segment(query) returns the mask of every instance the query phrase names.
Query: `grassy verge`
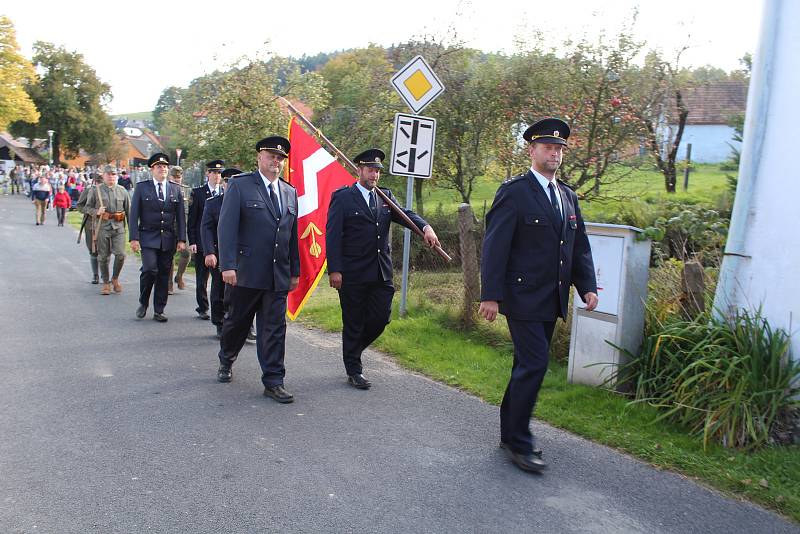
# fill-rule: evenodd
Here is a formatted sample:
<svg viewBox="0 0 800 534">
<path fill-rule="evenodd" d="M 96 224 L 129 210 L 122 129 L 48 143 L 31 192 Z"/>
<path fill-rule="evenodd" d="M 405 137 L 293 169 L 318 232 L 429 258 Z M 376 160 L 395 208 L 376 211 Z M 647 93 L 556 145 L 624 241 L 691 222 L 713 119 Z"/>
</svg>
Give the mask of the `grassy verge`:
<svg viewBox="0 0 800 534">
<path fill-rule="evenodd" d="M 687 435 L 681 428 L 666 424 L 652 424 L 656 410 L 646 405 L 629 405 L 627 399 L 606 390 L 568 384 L 566 363 L 553 361 L 544 383 L 536 413 L 538 419 L 630 454 L 659 468 L 673 470 L 729 493 L 762 504 L 800 522 L 800 447 L 770 447 L 751 453 L 735 451 L 713 446 L 704 452 L 701 439 Z M 410 296 L 410 313 L 407 319 L 394 319 L 376 343 L 376 348 L 393 355 L 401 365 L 478 396 L 493 404 L 499 404 L 510 373 L 512 357 L 512 347 L 501 325 L 482 326 L 475 332 L 463 332 L 456 329 L 454 319 L 448 312 L 430 305 L 428 295 L 416 285 Z M 300 316 L 301 322 L 330 331 L 341 331 L 341 318 L 336 292 L 321 284 Z"/>
</svg>

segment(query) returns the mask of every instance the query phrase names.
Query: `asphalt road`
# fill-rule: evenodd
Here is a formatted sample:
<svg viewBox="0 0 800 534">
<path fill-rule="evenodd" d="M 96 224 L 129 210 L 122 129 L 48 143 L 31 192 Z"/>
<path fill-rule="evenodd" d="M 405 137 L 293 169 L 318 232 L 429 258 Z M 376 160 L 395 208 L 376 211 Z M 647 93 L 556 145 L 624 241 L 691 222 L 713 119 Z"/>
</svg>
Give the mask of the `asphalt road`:
<svg viewBox="0 0 800 534">
<path fill-rule="evenodd" d="M 385 356 L 368 351 L 365 366 L 374 385 L 369 393 L 345 385 L 338 337 L 290 324 L 287 345 L 287 388 L 296 395 L 296 403 L 283 406 L 263 397 L 254 346 L 248 343 L 234 369 L 232 384 L 215 382 L 217 345 L 210 322 L 195 319 L 193 291 L 183 291 L 169 299 L 166 324 L 134 319 L 139 268 L 131 258 L 124 270 L 122 295 L 100 296 L 98 286 L 89 285 L 88 254 L 71 227 L 57 228 L 53 211 L 44 227 L 35 227 L 32 205 L 25 198 L 0 196 L 0 377 L 0 533 L 171 532 L 489 532 L 798 533 L 798 526 L 756 506 L 730 499 L 677 475 L 655 469 L 622 454 L 545 425 L 533 424 L 551 468 L 542 476 L 517 471 L 498 447 L 498 407 L 400 368 Z"/>
</svg>

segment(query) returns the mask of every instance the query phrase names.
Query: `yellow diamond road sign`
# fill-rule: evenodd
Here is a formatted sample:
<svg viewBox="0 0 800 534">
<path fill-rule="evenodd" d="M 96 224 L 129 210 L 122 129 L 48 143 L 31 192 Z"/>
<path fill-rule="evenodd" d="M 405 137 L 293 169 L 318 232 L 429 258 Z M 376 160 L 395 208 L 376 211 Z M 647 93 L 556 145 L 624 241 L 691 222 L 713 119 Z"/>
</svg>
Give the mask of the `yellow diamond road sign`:
<svg viewBox="0 0 800 534">
<path fill-rule="evenodd" d="M 421 56 L 417 56 L 409 62 L 391 79 L 391 83 L 414 113 L 420 113 L 424 108 L 444 91 L 444 86 Z"/>
</svg>

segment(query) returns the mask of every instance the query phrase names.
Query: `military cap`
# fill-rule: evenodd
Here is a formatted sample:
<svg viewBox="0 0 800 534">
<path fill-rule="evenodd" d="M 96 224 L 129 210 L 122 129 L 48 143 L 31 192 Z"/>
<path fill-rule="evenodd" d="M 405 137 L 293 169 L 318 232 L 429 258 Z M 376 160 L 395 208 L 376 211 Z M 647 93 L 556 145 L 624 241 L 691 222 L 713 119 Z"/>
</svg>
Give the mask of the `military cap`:
<svg viewBox="0 0 800 534">
<path fill-rule="evenodd" d="M 542 143 L 567 145 L 567 140 L 570 134 L 570 129 L 567 123 L 557 118 L 545 118 L 528 127 L 522 137 L 529 143 L 537 142 Z"/>
<path fill-rule="evenodd" d="M 206 164 L 207 170 L 209 172 L 221 172 L 225 167 L 225 161 L 218 159 L 210 161 Z"/>
<path fill-rule="evenodd" d="M 172 176 L 182 175 L 184 171 L 183 172 L 183 167 L 176 165 L 170 169 L 170 173 L 168 173 Z"/>
<path fill-rule="evenodd" d="M 103 166 L 103 173 L 108 173 L 117 174 L 117 170 L 115 166 L 108 164 Z"/>
<path fill-rule="evenodd" d="M 356 165 L 380 169 L 384 169 L 382 162 L 385 158 L 385 153 L 379 149 L 368 149 L 359 154 L 354 158 L 354 162 Z"/>
<path fill-rule="evenodd" d="M 156 153 L 151 156 L 148 161 L 148 167 L 152 168 L 154 165 L 159 164 L 169 165 L 169 158 L 166 154 L 162 153 Z"/>
<path fill-rule="evenodd" d="M 222 177 L 223 179 L 227 179 L 231 177 L 242 173 L 242 171 L 236 168 L 226 168 L 222 173 Z"/>
<path fill-rule="evenodd" d="M 271 136 L 260 140 L 256 144 L 256 149 L 258 152 L 265 150 L 287 157 L 290 150 L 290 144 L 288 140 L 280 136 Z"/>
</svg>

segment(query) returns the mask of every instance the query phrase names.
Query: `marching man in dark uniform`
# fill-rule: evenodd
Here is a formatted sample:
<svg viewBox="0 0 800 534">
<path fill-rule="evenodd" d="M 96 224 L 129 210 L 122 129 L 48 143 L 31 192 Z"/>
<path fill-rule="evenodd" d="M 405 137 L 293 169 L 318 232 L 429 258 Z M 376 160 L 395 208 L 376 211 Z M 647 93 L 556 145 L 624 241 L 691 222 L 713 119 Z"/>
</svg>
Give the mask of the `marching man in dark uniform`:
<svg viewBox="0 0 800 534">
<path fill-rule="evenodd" d="M 168 155 L 161 153 L 152 155 L 148 162 L 154 180 L 139 182 L 133 192 L 130 214 L 130 244 L 134 252 L 141 250 L 141 265 L 139 306 L 136 312 L 137 318 L 142 318 L 146 315 L 151 293 L 155 287 L 153 299 L 154 319 L 160 322 L 167 322 L 167 317 L 163 314 L 168 298 L 168 285 L 172 262 L 176 249 L 184 251 L 186 237 L 185 210 L 180 186 L 167 180 L 169 165 Z"/>
<path fill-rule="evenodd" d="M 328 213 L 326 228 L 327 259 L 330 285 L 338 290 L 342 312 L 343 327 L 342 336 L 343 360 L 349 384 L 358 389 L 370 389 L 371 383 L 363 376 L 361 354 L 380 335 L 390 321 L 393 293 L 391 250 L 389 239 L 389 228 L 392 221 L 405 225 L 405 223 L 375 192 L 385 154 L 380 149 L 368 149 L 353 159 L 358 168 L 358 181 L 352 186 L 339 189 L 333 193 Z M 426 243 L 431 247 L 439 245 L 438 238 L 430 225 L 413 211 L 403 210 L 415 225 L 424 232 Z M 380 188 L 391 200 L 397 203 L 389 189 Z"/>
<path fill-rule="evenodd" d="M 548 350 L 556 319 L 567 317 L 570 286 L 574 285 L 589 311 L 594 310 L 598 301 L 594 267 L 589 243 L 575 192 L 555 178 L 570 131 L 569 126 L 559 119 L 549 118 L 535 123 L 526 130 L 523 136 L 528 143 L 532 165 L 527 173 L 507 180 L 498 189 L 491 209 L 487 214 L 481 266 L 482 289 L 479 313 L 490 322 L 500 313 L 505 314 L 514 347 L 514 357 L 511 377 L 501 405 L 501 432 L 500 445 L 518 467 L 526 471 L 538 472 L 547 468 L 528 425 L 548 364 Z"/>
<path fill-rule="evenodd" d="M 187 230 L 189 249 L 193 255 L 196 275 L 196 294 L 197 306 L 196 311 L 200 319 L 209 320 L 209 302 L 207 291 L 209 272 L 204 262 L 204 251 L 201 239 L 200 228 L 206 200 L 222 194 L 219 186 L 221 175 L 225 165 L 223 160 L 214 160 L 207 163 L 207 183 L 191 190 L 191 196 L 189 205 Z"/>
<path fill-rule="evenodd" d="M 278 136 L 263 138 L 256 144 L 258 169 L 252 173 L 241 175 L 230 181 L 228 188 L 224 195 L 218 225 L 219 266 L 224 282 L 230 286 L 227 291 L 228 312 L 223 323 L 222 336 L 220 343 L 218 381 L 229 382 L 232 377 L 231 368 L 246 340 L 254 315 L 257 317 L 257 353 L 262 372 L 262 382 L 265 387 L 264 394 L 281 403 L 293 403 L 293 397 L 284 387 L 285 369 L 284 365 L 287 299 L 288 292 L 298 286 L 300 269 L 297 229 L 297 194 L 294 187 L 279 178 L 290 149 L 289 140 Z"/>
<path fill-rule="evenodd" d="M 224 190 L 230 177 L 241 174 L 241 170 L 234 168 L 224 170 L 221 174 L 222 181 L 219 186 L 219 194 L 210 198 L 206 201 L 200 225 L 200 241 L 204 255 L 204 265 L 209 271 L 211 279 L 210 300 L 211 322 L 215 325 L 217 338 L 221 340 L 224 315 L 224 292 L 225 286 L 219 268 L 219 253 L 217 231 L 218 222 L 224 195 Z"/>
</svg>

